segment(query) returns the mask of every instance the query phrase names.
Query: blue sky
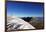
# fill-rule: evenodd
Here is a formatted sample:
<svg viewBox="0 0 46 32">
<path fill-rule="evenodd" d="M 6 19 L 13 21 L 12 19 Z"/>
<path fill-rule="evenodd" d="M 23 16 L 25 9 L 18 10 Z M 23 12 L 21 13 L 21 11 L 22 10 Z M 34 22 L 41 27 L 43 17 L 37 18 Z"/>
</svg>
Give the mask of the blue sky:
<svg viewBox="0 0 46 32">
<path fill-rule="evenodd" d="M 10 16 L 14 15 L 18 17 L 32 17 L 33 16 L 38 17 L 42 17 L 43 15 L 44 7 L 42 3 L 41 4 L 39 3 L 33 3 L 29 2 L 31 3 L 26 3 L 14 2 L 7 2 L 7 15 Z"/>
</svg>

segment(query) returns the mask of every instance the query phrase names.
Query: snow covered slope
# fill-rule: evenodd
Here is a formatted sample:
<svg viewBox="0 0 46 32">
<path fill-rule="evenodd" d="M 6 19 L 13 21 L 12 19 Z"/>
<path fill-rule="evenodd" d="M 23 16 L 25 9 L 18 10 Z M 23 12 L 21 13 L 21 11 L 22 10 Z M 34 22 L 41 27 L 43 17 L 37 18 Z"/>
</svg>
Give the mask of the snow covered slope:
<svg viewBox="0 0 46 32">
<path fill-rule="evenodd" d="M 19 18 L 12 16 L 8 16 L 7 19 L 7 26 L 8 30 L 19 29 L 34 29 L 36 28 L 32 26 L 32 25 L 25 21 Z"/>
</svg>

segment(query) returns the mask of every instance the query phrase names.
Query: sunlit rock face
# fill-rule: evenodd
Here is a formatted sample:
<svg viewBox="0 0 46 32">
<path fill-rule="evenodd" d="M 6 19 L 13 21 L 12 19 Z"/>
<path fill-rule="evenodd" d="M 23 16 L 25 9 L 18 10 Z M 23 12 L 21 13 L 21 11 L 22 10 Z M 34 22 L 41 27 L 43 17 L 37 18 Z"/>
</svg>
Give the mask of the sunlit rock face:
<svg viewBox="0 0 46 32">
<path fill-rule="evenodd" d="M 25 21 L 19 18 L 12 16 L 7 16 L 7 27 L 8 29 L 6 30 L 12 30 L 16 29 L 14 30 L 19 29 L 34 29 L 36 28 L 32 26 L 32 25 Z"/>
</svg>

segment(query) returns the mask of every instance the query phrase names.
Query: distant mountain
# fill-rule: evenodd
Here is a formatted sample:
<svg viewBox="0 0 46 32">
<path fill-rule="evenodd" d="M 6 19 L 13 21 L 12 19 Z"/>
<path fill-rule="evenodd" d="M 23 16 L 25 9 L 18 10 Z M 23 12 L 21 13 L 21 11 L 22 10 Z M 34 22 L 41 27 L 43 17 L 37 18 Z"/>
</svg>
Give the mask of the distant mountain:
<svg viewBox="0 0 46 32">
<path fill-rule="evenodd" d="M 32 20 L 35 20 L 40 21 L 38 20 L 43 21 L 44 20 L 43 17 L 19 17 L 22 19 L 28 22 Z"/>
<path fill-rule="evenodd" d="M 36 17 L 37 20 L 43 20 L 43 17 Z"/>
<path fill-rule="evenodd" d="M 21 19 L 23 19 L 25 21 L 29 22 L 32 18 L 33 17 L 21 17 Z"/>
</svg>

